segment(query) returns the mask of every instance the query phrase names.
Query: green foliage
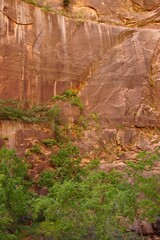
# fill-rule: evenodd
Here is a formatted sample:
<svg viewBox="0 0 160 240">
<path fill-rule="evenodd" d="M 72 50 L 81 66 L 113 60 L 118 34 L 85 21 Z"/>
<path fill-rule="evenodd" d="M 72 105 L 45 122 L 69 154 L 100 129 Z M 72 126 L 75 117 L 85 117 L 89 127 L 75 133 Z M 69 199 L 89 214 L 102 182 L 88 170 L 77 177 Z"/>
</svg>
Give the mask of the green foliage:
<svg viewBox="0 0 160 240">
<path fill-rule="evenodd" d="M 81 177 L 77 178 L 75 177 L 77 173 L 74 170 L 73 158 L 76 162 L 78 152 L 71 147 L 68 149 L 62 149 L 54 156 L 52 156 L 53 165 L 56 170 L 56 181 L 49 185 L 49 192 L 48 196 L 38 198 L 35 203 L 34 208 L 34 215 L 35 219 L 42 219 L 39 228 L 39 232 L 47 237 L 53 237 L 57 240 L 81 240 L 86 239 L 97 240 L 102 239 L 106 240 L 123 239 L 139 239 L 135 235 L 127 238 L 126 231 L 134 220 L 137 219 L 152 221 L 160 214 L 159 203 L 160 205 L 160 175 L 149 175 L 145 176 L 146 171 L 149 172 L 154 162 L 159 160 L 159 151 L 154 154 L 143 153 L 138 157 L 139 161 L 136 163 L 129 162 L 125 172 L 113 171 L 106 173 L 102 171 L 96 170 L 98 162 L 96 161 L 93 162 L 93 167 L 89 168 L 83 168 L 83 172 L 85 169 L 85 174 L 80 173 Z M 51 177 L 52 181 L 55 176 L 52 171 L 53 176 Z"/>
<path fill-rule="evenodd" d="M 41 174 L 39 180 L 39 182 L 38 182 L 40 186 L 46 187 L 48 188 L 52 187 L 55 182 L 55 170 L 51 169 L 49 170 L 44 170 Z"/>
<path fill-rule="evenodd" d="M 96 122 L 100 121 L 99 120 L 99 116 L 100 117 L 98 113 L 91 112 L 93 113 L 90 114 L 90 118 L 94 120 Z"/>
<path fill-rule="evenodd" d="M 49 147 L 51 148 L 55 145 L 57 145 L 57 143 L 55 139 L 45 139 L 44 141 L 43 139 L 43 144 L 44 144 Z"/>
<path fill-rule="evenodd" d="M 53 11 L 53 8 L 47 4 L 47 1 L 45 0 L 43 2 L 39 0 L 21 0 L 25 2 L 33 5 L 40 8 L 43 12 L 49 12 Z"/>
<path fill-rule="evenodd" d="M 54 180 L 58 182 L 64 182 L 65 180 L 74 179 L 75 181 L 80 179 L 83 174 L 83 169 L 80 165 L 81 161 L 81 159 L 79 156 L 79 152 L 76 146 L 73 146 L 69 144 L 69 145 L 63 147 L 59 150 L 57 154 L 53 154 L 50 161 L 52 166 L 54 170 Z"/>
<path fill-rule="evenodd" d="M 98 160 L 94 160 L 90 162 L 91 163 L 85 166 L 82 166 L 82 160 L 80 156 L 79 155 L 79 151 L 77 147 L 70 144 L 67 145 L 61 146 L 60 150 L 55 154 L 51 155 L 50 160 L 50 164 L 51 162 L 52 169 L 42 172 L 40 176 L 39 183 L 41 186 L 49 188 L 50 187 L 55 183 L 58 182 L 62 183 L 67 180 L 80 181 L 81 181 L 86 174 L 90 171 L 94 170 L 98 168 L 99 162 Z"/>
<path fill-rule="evenodd" d="M 16 178 L 22 183 L 27 175 L 27 165 L 21 159 L 17 157 L 15 151 L 11 150 L 3 149 L 1 150 L 0 151 L 0 173 L 4 175 L 6 179 L 7 178 L 11 178 L 15 177 Z"/>
<path fill-rule="evenodd" d="M 0 110 L 0 119 L 3 120 L 19 120 L 27 122 L 31 122 L 36 121 L 36 118 L 28 113 L 27 113 L 24 111 L 10 107 L 1 107 Z"/>
<path fill-rule="evenodd" d="M 24 2 L 32 4 L 35 6 L 38 6 L 39 5 L 37 0 L 23 0 Z"/>
<path fill-rule="evenodd" d="M 24 106 L 25 102 L 20 102 L 12 100 L 8 99 L 10 100 L 5 101 L 1 100 L 0 103 L 0 119 L 3 120 L 11 120 L 29 122 L 37 122 L 39 121 L 38 117 L 35 116 L 35 111 L 34 113 L 33 109 L 27 109 L 29 110 L 24 109 Z"/>
<path fill-rule="evenodd" d="M 84 129 L 88 129 L 89 127 L 89 119 L 85 116 L 81 115 L 79 119 L 78 120 L 78 126 L 82 127 Z"/>
<path fill-rule="evenodd" d="M 152 169 L 154 163 L 159 160 L 159 155 L 160 155 L 159 151 L 159 147 L 155 152 L 154 154 L 149 152 L 143 151 L 142 152 L 138 154 L 137 159 L 138 161 L 135 163 L 131 161 L 127 161 L 129 162 L 127 163 L 129 167 L 129 169 L 133 169 L 132 170 L 136 175 L 137 171 L 140 172 L 141 172 L 145 170 L 147 171 Z"/>
<path fill-rule="evenodd" d="M 28 153 L 37 153 L 35 154 L 41 153 L 41 148 L 39 144 L 34 144 L 28 151 Z"/>
<path fill-rule="evenodd" d="M 36 230 L 39 235 L 39 240 L 43 235 L 44 239 L 67 240 L 97 240 L 138 239 L 137 236 L 128 235 L 126 232 L 135 219 L 144 220 L 153 222 L 156 217 L 160 215 L 160 176 L 150 172 L 154 163 L 159 161 L 160 154 L 158 149 L 154 154 L 143 152 L 139 155 L 137 163 L 127 162 L 126 170 L 122 172 L 115 170 L 106 173 L 98 169 L 99 160 L 93 160 L 90 164 L 83 166 L 79 151 L 74 145 L 63 145 L 57 153 L 51 156 L 51 168 L 42 172 L 39 181 L 38 185 L 48 189 L 48 194 L 45 196 L 39 196 L 35 194 L 33 198 L 29 190 L 30 184 L 27 177 L 27 167 L 24 161 L 18 158 L 14 151 L 3 149 L 0 152 L 0 239 L 5 240 L 21 239 L 17 235 L 18 225 L 21 218 L 30 214 L 37 226 Z M 29 207 L 32 202 L 32 208 Z M 34 230 L 32 229 L 34 235 Z"/>
<path fill-rule="evenodd" d="M 1 100 L 0 103 L 0 120 L 10 120 L 21 121 L 31 123 L 37 123 L 41 122 L 41 123 L 45 122 L 45 123 L 49 121 L 49 122 L 53 122 L 53 126 L 55 124 L 60 124 L 60 114 L 61 110 L 60 110 L 59 106 L 56 105 L 51 108 L 50 108 L 45 105 L 34 106 L 31 108 L 26 108 L 24 105 L 25 103 L 18 102 L 13 100 L 9 100 L 5 101 Z"/>
<path fill-rule="evenodd" d="M 53 11 L 52 7 L 48 5 L 45 5 L 41 7 L 41 10 L 44 12 L 52 12 Z"/>
<path fill-rule="evenodd" d="M 0 235 L 1 239 L 7 240 L 12 239 L 16 239 L 16 236 L 13 234 L 10 235 L 7 231 L 10 229 L 13 233 L 15 230 L 15 224 L 18 223 L 19 219 L 28 213 L 29 203 L 30 199 L 30 195 L 28 191 L 29 183 L 26 179 L 27 179 L 27 167 L 25 163 L 20 159 L 16 155 L 14 151 L 10 150 L 2 149 L 0 152 L 0 220 Z"/>
<path fill-rule="evenodd" d="M 160 214 L 160 209 L 159 209 L 157 204 L 160 204 L 160 175 L 156 174 L 150 173 L 155 162 L 160 160 L 160 153 L 158 148 L 153 155 L 153 153 L 146 152 L 142 152 L 138 155 L 138 159 L 137 163 L 134 163 L 130 161 L 128 163 L 128 176 L 130 179 L 132 186 L 133 190 L 137 193 L 136 204 L 135 202 L 136 210 L 136 216 L 140 219 L 149 219 L 147 220 L 152 221 L 154 220 L 156 215 L 159 216 Z"/>
<path fill-rule="evenodd" d="M 61 110 L 59 106 L 57 105 L 54 106 L 47 111 L 47 116 L 49 121 L 54 121 L 55 124 L 60 124 L 60 116 Z"/>
<path fill-rule="evenodd" d="M 77 239 L 75 240 L 84 239 L 113 239 L 114 233 L 117 230 L 121 215 L 126 211 L 126 205 L 124 201 L 129 198 L 130 203 L 131 201 L 132 195 L 130 196 L 130 191 L 126 192 L 125 198 L 121 191 L 117 189 L 115 185 L 110 185 L 107 181 L 107 177 L 100 173 L 95 173 L 88 176 L 85 180 L 81 182 L 77 182 L 70 180 L 63 183 L 56 183 L 50 190 L 50 194 L 46 197 L 40 198 L 36 200 L 35 207 L 35 218 L 38 218 L 40 213 L 43 215 L 45 220 L 40 224 L 39 231 L 43 234 L 49 237 L 53 236 L 57 239 L 63 239 L 67 240 Z M 131 210 L 127 208 L 129 213 Z"/>
<path fill-rule="evenodd" d="M 71 89 L 67 90 L 62 94 L 64 95 L 57 95 L 52 98 L 52 101 L 59 100 L 65 101 L 69 101 L 70 103 L 71 104 L 79 107 L 81 111 L 82 109 L 83 111 L 83 105 L 79 97 L 77 96 L 76 91 L 75 91 Z"/>
</svg>

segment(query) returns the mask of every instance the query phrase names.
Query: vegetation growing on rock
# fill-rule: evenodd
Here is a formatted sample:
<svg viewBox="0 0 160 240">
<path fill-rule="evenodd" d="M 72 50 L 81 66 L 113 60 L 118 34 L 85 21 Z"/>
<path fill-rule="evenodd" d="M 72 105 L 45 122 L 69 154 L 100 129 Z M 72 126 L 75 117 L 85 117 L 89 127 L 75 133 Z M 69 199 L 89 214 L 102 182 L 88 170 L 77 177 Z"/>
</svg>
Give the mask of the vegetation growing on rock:
<svg viewBox="0 0 160 240">
<path fill-rule="evenodd" d="M 52 101 L 58 100 L 67 101 L 73 105 L 78 106 L 82 111 L 83 109 L 83 105 L 80 99 L 77 95 L 76 91 L 72 90 L 73 89 L 69 89 L 67 90 L 61 95 L 57 95 L 52 98 Z"/>
<path fill-rule="evenodd" d="M 29 108 L 24 105 L 27 105 L 27 102 L 20 101 L 16 101 L 11 99 L 6 101 L 2 100 L 0 100 L 0 120 L 11 120 L 27 122 L 31 123 L 52 121 L 54 119 L 55 123 L 59 124 L 60 118 L 60 114 L 61 110 L 59 106 L 55 104 L 52 104 L 57 100 L 66 101 L 70 103 L 72 105 L 76 106 L 81 110 L 83 109 L 83 105 L 80 99 L 77 95 L 75 91 L 74 91 L 70 89 L 65 91 L 63 95 L 57 95 L 52 98 L 52 102 L 51 106 L 44 105 L 34 106 Z"/>
</svg>

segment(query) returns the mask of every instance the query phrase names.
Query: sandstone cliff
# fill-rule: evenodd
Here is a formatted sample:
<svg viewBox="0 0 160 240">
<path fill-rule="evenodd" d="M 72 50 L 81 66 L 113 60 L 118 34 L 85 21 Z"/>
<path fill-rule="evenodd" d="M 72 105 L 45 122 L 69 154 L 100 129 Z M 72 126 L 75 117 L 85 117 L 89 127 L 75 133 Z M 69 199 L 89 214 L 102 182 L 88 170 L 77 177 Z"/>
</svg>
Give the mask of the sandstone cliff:
<svg viewBox="0 0 160 240">
<path fill-rule="evenodd" d="M 138 153 L 144 150 L 154 152 L 160 145 L 160 0 L 64 0 L 48 0 L 0 0 L 0 149 L 4 147 L 16 150 L 17 155 L 25 159 L 29 167 L 28 172 L 34 184 L 35 191 L 40 195 L 46 195 L 49 191 L 44 187 L 40 186 L 39 181 L 45 170 L 59 171 L 56 165 L 52 164 L 52 156 L 56 156 L 64 146 L 69 149 L 71 141 L 80 151 L 81 167 L 95 158 L 100 160 L 100 169 L 108 172 L 115 168 L 125 171 L 129 159 L 136 163 Z M 133 226 L 133 230 L 144 235 L 153 234 L 153 227 L 145 221 L 137 222 Z M 145 171 L 146 177 L 160 173 L 160 163 L 156 161 L 151 172 Z M 155 233 L 159 234 L 158 220 L 153 226 Z M 64 173 L 71 166 L 64 164 Z M 61 163 L 67 160 L 62 156 Z M 132 186 L 132 181 L 129 174 L 129 182 Z M 151 190 L 151 185 L 146 182 Z M 74 155 L 72 160 L 76 159 Z"/>
<path fill-rule="evenodd" d="M 160 70 L 159 66 L 160 56 L 160 5 L 158 0 L 149 0 L 139 1 L 133 0 L 123 1 L 119 0 L 113 1 L 108 0 L 98 1 L 82 0 L 72 1 L 70 7 L 67 11 L 69 17 L 65 17 L 56 13 L 62 13 L 61 1 L 48 0 L 48 4 L 56 11 L 52 12 L 43 12 L 44 7 L 39 8 L 19 0 L 1 0 L 0 6 L 0 98 L 5 99 L 28 99 L 32 105 L 46 102 L 52 96 L 64 91 L 67 88 L 75 88 L 79 90 L 86 107 L 86 112 L 97 112 L 101 114 L 105 122 L 112 124 L 122 124 L 133 125 L 141 127 L 150 126 L 159 126 L 160 122 L 159 112 L 160 108 L 160 100 L 159 96 L 160 86 L 159 82 L 160 78 Z"/>
</svg>

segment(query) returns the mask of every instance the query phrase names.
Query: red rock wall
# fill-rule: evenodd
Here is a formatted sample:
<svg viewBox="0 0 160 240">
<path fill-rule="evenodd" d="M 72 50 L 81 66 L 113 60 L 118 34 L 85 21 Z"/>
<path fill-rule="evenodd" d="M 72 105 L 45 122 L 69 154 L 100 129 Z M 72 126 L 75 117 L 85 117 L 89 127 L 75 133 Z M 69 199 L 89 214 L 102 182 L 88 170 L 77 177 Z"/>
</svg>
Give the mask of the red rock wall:
<svg viewBox="0 0 160 240">
<path fill-rule="evenodd" d="M 106 0 L 100 1 L 80 0 L 74 1 L 70 8 L 72 16 L 77 18 L 81 18 L 81 21 L 54 14 L 44 13 L 41 9 L 25 3 L 19 0 L 1 0 L 0 5 L 0 98 L 5 99 L 27 99 L 33 104 L 39 104 L 48 101 L 52 96 L 62 92 L 64 89 L 72 87 L 79 89 L 81 95 L 86 107 L 86 112 L 99 112 L 106 123 L 113 124 L 122 124 L 135 125 L 139 127 L 150 126 L 159 126 L 160 122 L 159 112 L 160 110 L 160 98 L 159 96 L 160 86 L 160 5 L 158 0 L 130 1 L 124 1 L 118 0 L 114 1 Z M 58 1 L 49 1 L 52 6 L 58 6 Z M 85 19 L 90 19 L 93 21 L 85 21 Z"/>
</svg>

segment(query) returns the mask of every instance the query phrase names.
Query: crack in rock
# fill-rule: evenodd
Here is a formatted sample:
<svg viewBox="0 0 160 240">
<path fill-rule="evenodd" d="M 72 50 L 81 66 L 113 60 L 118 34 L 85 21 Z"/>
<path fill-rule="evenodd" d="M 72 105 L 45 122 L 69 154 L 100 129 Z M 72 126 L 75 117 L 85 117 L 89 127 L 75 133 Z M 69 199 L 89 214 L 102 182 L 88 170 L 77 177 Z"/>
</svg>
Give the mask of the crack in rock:
<svg viewBox="0 0 160 240">
<path fill-rule="evenodd" d="M 9 20 L 18 25 L 33 25 L 33 22 L 25 23 L 21 23 L 14 20 L 9 16 L 1 10 L 0 11 L 1 13 L 9 19 Z"/>
</svg>

